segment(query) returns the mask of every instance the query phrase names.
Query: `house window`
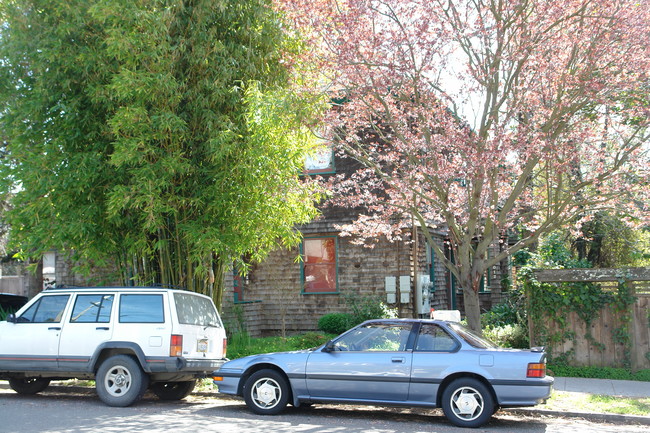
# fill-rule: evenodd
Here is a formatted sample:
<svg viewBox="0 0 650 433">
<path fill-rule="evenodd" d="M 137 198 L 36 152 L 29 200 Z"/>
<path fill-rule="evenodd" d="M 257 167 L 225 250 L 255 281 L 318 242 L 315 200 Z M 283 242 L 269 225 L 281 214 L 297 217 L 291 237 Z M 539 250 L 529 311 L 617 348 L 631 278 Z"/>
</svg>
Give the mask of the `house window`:
<svg viewBox="0 0 650 433">
<path fill-rule="evenodd" d="M 323 145 L 315 153 L 306 157 L 305 164 L 305 169 L 307 174 L 320 174 L 335 173 L 334 160 L 334 153 L 332 147 Z"/>
<path fill-rule="evenodd" d="M 303 256 L 302 273 L 303 293 L 338 293 L 337 268 L 337 237 L 316 237 L 314 238 L 305 238 L 302 245 L 301 252 Z"/>
</svg>

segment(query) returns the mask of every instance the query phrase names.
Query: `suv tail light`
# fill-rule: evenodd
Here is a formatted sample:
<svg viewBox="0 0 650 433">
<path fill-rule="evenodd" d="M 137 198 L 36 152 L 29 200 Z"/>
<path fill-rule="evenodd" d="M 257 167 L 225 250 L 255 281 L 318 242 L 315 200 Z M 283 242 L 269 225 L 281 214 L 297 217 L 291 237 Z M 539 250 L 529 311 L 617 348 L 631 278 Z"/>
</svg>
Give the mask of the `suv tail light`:
<svg viewBox="0 0 650 433">
<path fill-rule="evenodd" d="M 227 350 L 227 338 L 223 338 L 223 345 L 222 354 L 222 358 L 226 358 Z"/>
<path fill-rule="evenodd" d="M 171 335 L 170 354 L 171 357 L 182 357 L 183 336 L 181 335 Z"/>
<path fill-rule="evenodd" d="M 529 363 L 528 365 L 526 378 L 542 378 L 546 376 L 546 364 L 544 363 Z"/>
</svg>

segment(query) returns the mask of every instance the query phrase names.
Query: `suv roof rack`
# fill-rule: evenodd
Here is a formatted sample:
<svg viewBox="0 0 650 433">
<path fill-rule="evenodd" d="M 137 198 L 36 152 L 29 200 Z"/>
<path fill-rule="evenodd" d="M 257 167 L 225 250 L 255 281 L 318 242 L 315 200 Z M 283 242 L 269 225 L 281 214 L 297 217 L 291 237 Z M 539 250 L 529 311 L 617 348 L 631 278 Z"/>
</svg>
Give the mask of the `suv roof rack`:
<svg viewBox="0 0 650 433">
<path fill-rule="evenodd" d="M 49 287 L 43 290 L 44 291 L 69 290 L 69 289 L 80 290 L 112 289 L 124 289 L 151 290 L 170 289 L 177 290 L 190 291 L 186 288 L 181 286 L 171 285 L 155 284 L 157 285 L 145 286 L 130 286 L 122 285 L 100 286 L 85 286 L 63 285 Z"/>
</svg>

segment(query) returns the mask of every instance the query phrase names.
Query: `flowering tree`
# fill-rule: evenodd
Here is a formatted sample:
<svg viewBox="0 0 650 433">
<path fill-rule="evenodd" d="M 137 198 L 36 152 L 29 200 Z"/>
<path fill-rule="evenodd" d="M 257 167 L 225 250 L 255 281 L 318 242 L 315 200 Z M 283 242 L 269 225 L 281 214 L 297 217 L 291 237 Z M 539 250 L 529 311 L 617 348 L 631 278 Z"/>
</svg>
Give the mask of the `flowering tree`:
<svg viewBox="0 0 650 433">
<path fill-rule="evenodd" d="M 356 174 L 333 182 L 334 204 L 366 209 L 355 223 L 342 229 L 364 243 L 383 234 L 391 240 L 402 236 L 416 223 L 441 257 L 445 256 L 433 239 L 430 231 L 438 226 L 447 229 L 454 260 L 445 259 L 445 264 L 462 286 L 469 327 L 480 331 L 479 285 L 486 270 L 560 225 L 579 223 L 597 210 L 610 209 L 624 213 L 630 222 L 647 218 L 648 174 L 648 72 L 650 68 L 650 9 L 648 1 L 606 0 L 322 0 L 277 0 L 312 45 L 312 55 L 330 88 L 342 101 L 325 120 L 340 151 L 362 163 Z M 515 243 L 504 241 L 515 229 L 519 235 Z M 501 242 L 498 254 L 488 255 L 489 248 Z"/>
</svg>

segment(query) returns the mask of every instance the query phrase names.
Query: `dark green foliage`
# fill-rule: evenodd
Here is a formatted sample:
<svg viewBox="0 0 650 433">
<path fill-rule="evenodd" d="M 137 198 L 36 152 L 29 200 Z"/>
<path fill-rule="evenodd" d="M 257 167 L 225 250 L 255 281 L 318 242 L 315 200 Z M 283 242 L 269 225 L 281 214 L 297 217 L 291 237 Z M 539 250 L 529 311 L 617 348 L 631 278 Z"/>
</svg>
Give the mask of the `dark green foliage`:
<svg viewBox="0 0 650 433">
<path fill-rule="evenodd" d="M 518 290 L 508 292 L 508 297 L 500 304 L 494 306 L 487 312 L 481 315 L 481 323 L 483 327 L 490 326 L 500 326 L 520 324 L 525 324 L 527 321 L 527 315 L 524 294 Z"/>
<path fill-rule="evenodd" d="M 650 369 L 641 370 L 636 372 L 631 372 L 630 370 L 622 368 L 598 367 L 575 367 L 564 364 L 556 363 L 548 364 L 548 369 L 551 370 L 554 376 L 563 377 L 570 377 L 593 378 L 601 379 L 624 380 L 645 381 L 650 382 Z"/>
<path fill-rule="evenodd" d="M 350 293 L 345 295 L 345 301 L 350 313 L 330 313 L 323 316 L 319 319 L 318 325 L 318 329 L 334 334 L 339 334 L 354 326 L 368 320 L 384 318 L 393 318 L 397 317 L 396 311 L 390 308 L 383 302 L 381 297 L 377 295 L 368 295 L 362 296 L 357 293 Z"/>
<path fill-rule="evenodd" d="M 641 231 L 636 231 L 627 225 L 620 217 L 604 212 L 598 212 L 593 219 L 583 224 L 581 229 L 583 236 L 573 241 L 573 247 L 580 259 L 585 259 L 595 267 L 606 268 L 613 268 L 634 265 L 635 261 L 643 257 L 644 252 L 641 243 Z"/>
<path fill-rule="evenodd" d="M 350 328 L 353 319 L 351 315 L 346 313 L 330 313 L 321 317 L 318 322 L 318 329 L 324 332 L 332 334 L 340 334 L 344 332 Z"/>
<path fill-rule="evenodd" d="M 481 324 L 483 331 L 483 335 L 503 347 L 518 348 L 530 348 L 527 313 L 524 293 L 518 290 L 509 291 L 506 300 L 499 304 L 494 306 L 487 312 L 481 315 Z"/>
</svg>

